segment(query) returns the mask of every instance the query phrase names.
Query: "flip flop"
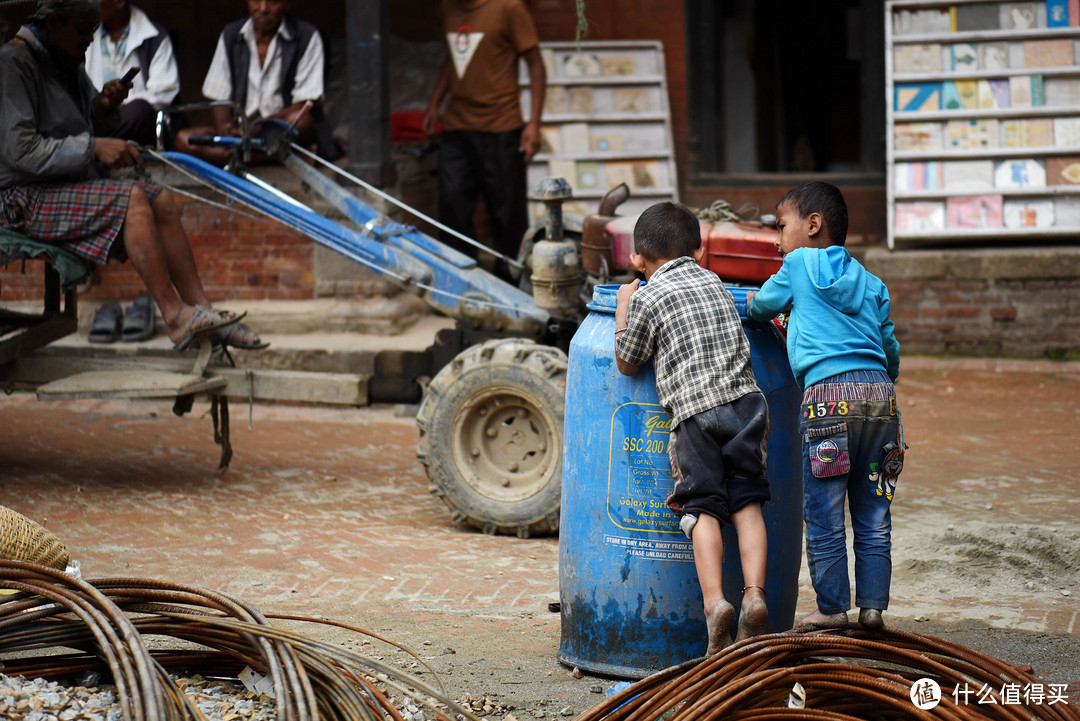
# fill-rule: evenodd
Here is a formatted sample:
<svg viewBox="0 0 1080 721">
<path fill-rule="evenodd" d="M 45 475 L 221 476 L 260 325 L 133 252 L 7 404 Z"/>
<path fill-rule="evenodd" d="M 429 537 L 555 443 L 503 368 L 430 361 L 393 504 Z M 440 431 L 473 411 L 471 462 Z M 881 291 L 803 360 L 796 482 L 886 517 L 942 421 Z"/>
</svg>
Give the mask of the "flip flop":
<svg viewBox="0 0 1080 721">
<path fill-rule="evenodd" d="M 212 340 L 215 346 L 222 346 L 245 350 L 262 350 L 268 348 L 271 343 L 262 341 L 255 342 L 245 341 L 246 338 L 259 337 L 248 325 L 242 323 L 238 323 L 227 327 L 213 335 Z"/>
<path fill-rule="evenodd" d="M 89 342 L 102 344 L 115 342 L 121 334 L 121 306 L 116 300 L 106 302 L 98 309 L 93 318 L 91 327 L 88 334 Z"/>
<path fill-rule="evenodd" d="M 124 314 L 122 329 L 122 339 L 127 342 L 139 342 L 152 338 L 155 333 L 155 311 L 150 295 L 141 295 L 134 300 L 132 305 L 127 308 Z"/>
<path fill-rule="evenodd" d="M 206 306 L 196 305 L 186 333 L 183 337 L 174 344 L 173 350 L 179 352 L 186 350 L 198 339 L 219 329 L 236 323 L 245 316 L 246 312 L 236 314 L 226 315 L 229 311 L 223 311 Z"/>
</svg>

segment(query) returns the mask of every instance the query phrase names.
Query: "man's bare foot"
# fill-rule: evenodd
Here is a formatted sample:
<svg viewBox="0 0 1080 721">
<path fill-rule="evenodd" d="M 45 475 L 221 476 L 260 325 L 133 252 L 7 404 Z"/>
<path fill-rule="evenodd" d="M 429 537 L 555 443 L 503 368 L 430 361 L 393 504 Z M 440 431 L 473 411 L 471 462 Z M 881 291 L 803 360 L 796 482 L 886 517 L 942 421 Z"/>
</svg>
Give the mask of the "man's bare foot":
<svg viewBox="0 0 1080 721">
<path fill-rule="evenodd" d="M 763 598 L 756 597 L 748 600 L 744 599 L 740 612 L 737 633 L 735 640 L 737 642 L 764 634 L 768 615 L 767 607 Z"/>
<path fill-rule="evenodd" d="M 204 335 L 216 330 L 238 322 L 245 314 L 216 309 L 208 306 L 197 305 L 182 307 L 174 317 L 166 321 L 168 336 L 175 341 L 173 350 L 180 351 L 185 350 Z"/>
<path fill-rule="evenodd" d="M 262 350 L 268 347 L 270 343 L 262 341 L 258 334 L 244 323 L 236 323 L 213 333 L 213 340 L 216 345 L 228 346 L 242 350 Z"/>
<path fill-rule="evenodd" d="M 239 320 L 244 314 L 238 314 L 228 311 L 202 306 L 182 305 L 173 317 L 165 317 L 166 332 L 171 341 L 179 341 L 186 333 L 196 333 L 227 325 L 235 319 Z"/>
<path fill-rule="evenodd" d="M 731 644 L 730 626 L 734 617 L 734 607 L 725 600 L 720 600 L 711 611 L 707 611 L 706 618 L 709 642 L 707 651 L 708 655 L 713 655 L 719 652 Z"/>
<path fill-rule="evenodd" d="M 793 630 L 798 633 L 829 629 L 844 628 L 850 626 L 849 622 L 847 612 L 843 612 L 836 614 L 825 614 L 816 609 L 814 612 L 805 617 L 798 623 L 794 626 Z"/>
</svg>

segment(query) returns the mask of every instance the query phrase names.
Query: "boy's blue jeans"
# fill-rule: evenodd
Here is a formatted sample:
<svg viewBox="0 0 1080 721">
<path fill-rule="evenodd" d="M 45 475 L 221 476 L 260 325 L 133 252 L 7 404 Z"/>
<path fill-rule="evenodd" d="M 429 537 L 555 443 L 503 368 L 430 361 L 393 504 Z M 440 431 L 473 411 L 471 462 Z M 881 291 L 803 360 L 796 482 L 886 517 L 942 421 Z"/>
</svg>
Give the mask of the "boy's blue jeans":
<svg viewBox="0 0 1080 721">
<path fill-rule="evenodd" d="M 855 562 L 856 604 L 861 608 L 887 609 L 889 603 L 891 576 L 891 503 L 898 476 L 903 466 L 904 445 L 893 385 L 884 371 L 859 371 L 840 374 L 807 388 L 802 399 L 800 430 L 803 440 L 804 510 L 808 565 L 820 612 L 831 616 L 851 609 L 846 543 L 844 497 L 850 506 Z"/>
</svg>

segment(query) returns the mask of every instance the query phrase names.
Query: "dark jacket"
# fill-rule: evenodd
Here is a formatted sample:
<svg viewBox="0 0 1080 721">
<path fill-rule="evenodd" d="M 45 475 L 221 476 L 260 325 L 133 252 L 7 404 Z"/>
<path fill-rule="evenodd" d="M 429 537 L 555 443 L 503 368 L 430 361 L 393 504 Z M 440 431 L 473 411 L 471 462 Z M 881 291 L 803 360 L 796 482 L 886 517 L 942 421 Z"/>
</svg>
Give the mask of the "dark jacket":
<svg viewBox="0 0 1080 721">
<path fill-rule="evenodd" d="M 32 183 L 83 179 L 94 159 L 93 137 L 113 134 L 119 122 L 119 108 L 108 115 L 101 113 L 97 100 L 99 94 L 80 65 L 73 61 L 68 68 L 61 67 L 29 26 L 23 26 L 12 41 L 0 48 L 0 188 Z"/>
</svg>

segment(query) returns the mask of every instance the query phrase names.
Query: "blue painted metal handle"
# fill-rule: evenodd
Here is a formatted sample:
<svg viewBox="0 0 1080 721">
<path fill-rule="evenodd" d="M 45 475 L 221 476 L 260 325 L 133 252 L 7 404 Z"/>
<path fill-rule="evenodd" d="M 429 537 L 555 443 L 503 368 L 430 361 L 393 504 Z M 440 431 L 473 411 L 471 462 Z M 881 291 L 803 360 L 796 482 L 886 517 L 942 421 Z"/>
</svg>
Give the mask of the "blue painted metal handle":
<svg viewBox="0 0 1080 721">
<path fill-rule="evenodd" d="M 166 158 L 263 212 L 300 230 L 317 242 L 398 282 L 420 295 L 434 308 L 452 317 L 473 319 L 494 330 L 540 339 L 546 332 L 551 315 L 537 306 L 531 296 L 478 267 L 475 261 L 411 227 L 383 219 L 377 212 L 295 157 L 286 156 L 285 163 L 306 182 L 327 192 L 355 223 L 366 228 L 370 235 L 347 228 L 298 203 L 283 200 L 267 190 L 190 155 L 167 151 Z M 428 288 L 410 287 L 409 281 L 422 284 Z"/>
<path fill-rule="evenodd" d="M 255 207 L 294 226 L 316 241 L 371 268 L 379 274 L 408 276 L 422 282 L 430 281 L 430 273 L 424 265 L 355 231 L 329 220 L 309 209 L 288 203 L 247 181 L 190 155 L 176 152 L 168 152 L 163 155 L 178 165 L 209 181 Z"/>
</svg>

